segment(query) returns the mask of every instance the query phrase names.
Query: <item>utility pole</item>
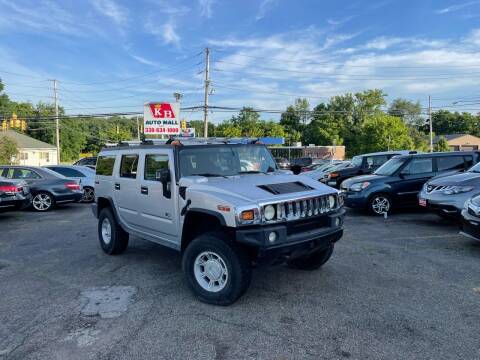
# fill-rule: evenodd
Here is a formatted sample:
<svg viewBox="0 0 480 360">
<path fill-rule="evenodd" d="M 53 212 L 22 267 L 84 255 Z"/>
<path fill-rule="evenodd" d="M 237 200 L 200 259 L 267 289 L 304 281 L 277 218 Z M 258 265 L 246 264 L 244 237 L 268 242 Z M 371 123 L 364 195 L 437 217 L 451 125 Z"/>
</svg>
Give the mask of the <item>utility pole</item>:
<svg viewBox="0 0 480 360">
<path fill-rule="evenodd" d="M 431 108 L 431 97 L 429 94 L 428 101 L 428 110 L 429 122 L 430 140 L 430 151 L 432 154 L 433 150 L 433 122 Z"/>
<path fill-rule="evenodd" d="M 210 51 L 208 47 L 205 50 L 205 76 L 204 103 L 204 137 L 207 138 L 208 136 L 208 103 L 209 89 L 210 81 L 209 77 L 210 59 Z"/>
<path fill-rule="evenodd" d="M 141 140 L 140 135 L 140 128 L 139 121 L 139 117 L 137 114 L 136 118 L 137 132 L 137 138 L 139 142 Z"/>
<path fill-rule="evenodd" d="M 60 135 L 59 124 L 58 103 L 58 95 L 57 80 L 53 78 L 53 82 L 54 98 L 55 113 L 56 133 L 56 138 L 57 158 L 57 162 L 59 165 L 61 160 L 60 153 L 61 152 L 60 145 Z"/>
</svg>

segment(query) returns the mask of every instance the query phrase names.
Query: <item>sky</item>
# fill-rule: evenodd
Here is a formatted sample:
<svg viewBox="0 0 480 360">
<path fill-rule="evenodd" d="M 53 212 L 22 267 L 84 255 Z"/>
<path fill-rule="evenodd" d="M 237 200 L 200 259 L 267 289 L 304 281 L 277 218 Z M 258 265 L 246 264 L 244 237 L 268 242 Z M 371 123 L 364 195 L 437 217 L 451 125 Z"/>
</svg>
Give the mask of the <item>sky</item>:
<svg viewBox="0 0 480 360">
<path fill-rule="evenodd" d="M 336 95 L 380 87 L 388 96 L 387 101 L 402 97 L 427 105 L 428 94 L 432 96 L 433 109 L 480 111 L 480 0 L 372 0 L 368 1 L 324 0 L 222 0 L 76 0 L 0 0 L 0 76 L 11 99 L 19 101 L 52 102 L 52 79 L 59 80 L 59 101 L 69 114 L 103 113 L 141 111 L 144 101 L 172 101 L 174 92 L 183 93 L 182 107 L 202 105 L 206 46 L 211 50 L 211 89 L 210 105 L 226 107 L 252 106 L 257 109 L 283 109 L 299 97 L 307 97 L 312 107 Z M 201 112 L 184 111 L 183 115 L 189 120 L 202 118 Z M 210 118 L 217 122 L 232 115 L 213 111 Z M 262 118 L 272 118 L 276 115 L 262 114 Z"/>
</svg>

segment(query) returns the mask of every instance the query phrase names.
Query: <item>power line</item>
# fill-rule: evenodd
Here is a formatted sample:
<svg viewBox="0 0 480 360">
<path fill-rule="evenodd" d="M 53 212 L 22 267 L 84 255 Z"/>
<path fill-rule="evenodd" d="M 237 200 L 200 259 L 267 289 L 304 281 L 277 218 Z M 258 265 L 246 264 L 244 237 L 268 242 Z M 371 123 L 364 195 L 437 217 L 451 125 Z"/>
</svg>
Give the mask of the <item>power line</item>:
<svg viewBox="0 0 480 360">
<path fill-rule="evenodd" d="M 306 65 L 327 65 L 346 66 L 356 68 L 387 68 L 392 69 L 396 68 L 401 69 L 438 69 L 439 67 L 464 68 L 475 68 L 480 67 L 480 64 L 476 65 L 447 65 L 443 64 L 435 65 L 416 65 L 412 66 L 402 65 L 358 65 L 348 64 L 347 65 L 348 61 L 342 63 L 330 61 L 320 62 L 304 60 L 280 59 L 274 56 L 270 57 L 266 57 L 249 55 L 238 52 L 227 56 L 237 56 L 271 61 L 275 60 L 280 62 L 295 63 Z M 221 52 L 225 53 L 227 51 L 216 48 L 215 51 Z"/>
<path fill-rule="evenodd" d="M 286 72 L 307 75 L 311 75 L 309 79 L 317 79 L 334 80 L 338 78 L 343 79 L 364 81 L 369 80 L 389 80 L 394 81 L 417 80 L 438 80 L 455 79 L 462 77 L 480 77 L 480 74 L 467 73 L 462 76 L 459 74 L 455 75 L 429 76 L 410 76 L 388 77 L 373 76 L 366 74 L 363 75 L 359 74 L 333 73 L 322 73 L 306 71 L 295 70 L 258 66 L 254 66 L 260 70 L 267 70 L 275 72 Z M 234 70 L 213 68 L 213 71 L 237 74 L 248 74 L 268 78 L 276 77 L 276 74 L 270 74 L 253 71 L 246 69 L 249 71 L 242 72 Z M 244 64 L 234 64 L 244 67 Z"/>
</svg>

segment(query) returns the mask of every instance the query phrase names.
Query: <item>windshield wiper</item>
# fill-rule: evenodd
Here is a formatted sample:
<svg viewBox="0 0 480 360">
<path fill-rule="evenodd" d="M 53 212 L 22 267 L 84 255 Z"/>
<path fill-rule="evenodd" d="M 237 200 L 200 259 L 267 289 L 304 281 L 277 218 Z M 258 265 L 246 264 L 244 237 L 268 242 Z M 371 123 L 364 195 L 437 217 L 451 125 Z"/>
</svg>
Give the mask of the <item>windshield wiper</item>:
<svg viewBox="0 0 480 360">
<path fill-rule="evenodd" d="M 250 170 L 246 171 L 240 171 L 239 174 L 266 174 L 266 172 L 254 170 Z"/>
<path fill-rule="evenodd" d="M 222 177 L 227 178 L 227 176 L 221 174 L 207 173 L 197 173 L 189 175 L 191 176 L 195 176 L 212 177 Z"/>
</svg>

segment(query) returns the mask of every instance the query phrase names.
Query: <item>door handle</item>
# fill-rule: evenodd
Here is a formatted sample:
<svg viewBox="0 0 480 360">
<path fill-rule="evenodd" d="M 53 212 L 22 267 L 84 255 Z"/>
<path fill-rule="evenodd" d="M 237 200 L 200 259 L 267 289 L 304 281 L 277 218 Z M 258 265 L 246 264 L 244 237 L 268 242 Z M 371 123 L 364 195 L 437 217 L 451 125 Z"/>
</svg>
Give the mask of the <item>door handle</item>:
<svg viewBox="0 0 480 360">
<path fill-rule="evenodd" d="M 142 186 L 141 189 L 141 194 L 148 195 L 148 187 Z"/>
<path fill-rule="evenodd" d="M 115 183 L 114 187 L 115 185 L 115 190 L 120 190 L 120 184 L 119 183 Z"/>
</svg>

